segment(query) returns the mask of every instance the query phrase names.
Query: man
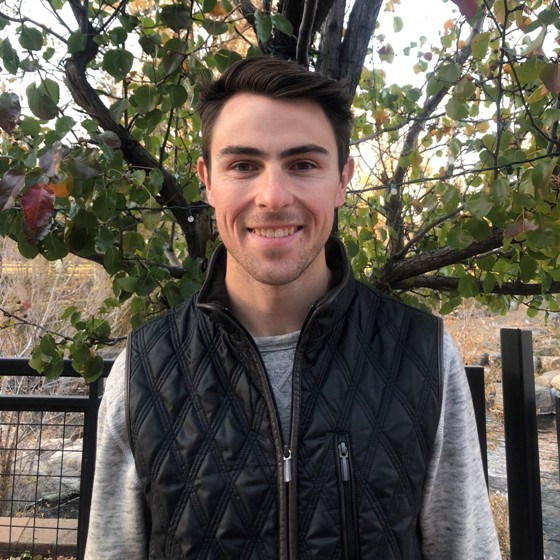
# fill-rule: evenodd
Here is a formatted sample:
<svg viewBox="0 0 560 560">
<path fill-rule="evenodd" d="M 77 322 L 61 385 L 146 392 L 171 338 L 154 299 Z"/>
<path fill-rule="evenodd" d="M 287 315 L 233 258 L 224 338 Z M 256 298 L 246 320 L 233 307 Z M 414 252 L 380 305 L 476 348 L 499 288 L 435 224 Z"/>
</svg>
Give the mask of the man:
<svg viewBox="0 0 560 560">
<path fill-rule="evenodd" d="M 330 236 L 335 208 L 342 206 L 354 165 L 348 151 L 351 122 L 350 101 L 340 84 L 288 62 L 262 57 L 234 63 L 217 82 L 204 86 L 199 106 L 203 137 L 203 156 L 197 165 L 224 244 L 213 255 L 204 286 L 190 301 L 137 329 L 129 338 L 127 352 L 116 361 L 101 407 L 96 475 L 86 558 L 181 559 L 293 559 L 297 558 L 491 560 L 500 557 L 482 470 L 470 395 L 458 353 L 437 318 L 404 305 L 354 280 L 342 244 Z"/>
</svg>

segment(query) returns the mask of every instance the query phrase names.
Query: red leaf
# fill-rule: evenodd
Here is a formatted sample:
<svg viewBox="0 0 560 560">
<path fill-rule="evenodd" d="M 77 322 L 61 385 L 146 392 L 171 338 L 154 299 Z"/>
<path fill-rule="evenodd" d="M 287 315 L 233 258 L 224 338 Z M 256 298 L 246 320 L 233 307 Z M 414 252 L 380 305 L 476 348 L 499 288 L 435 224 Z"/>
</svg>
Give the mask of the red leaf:
<svg viewBox="0 0 560 560">
<path fill-rule="evenodd" d="M 5 92 L 0 94 L 0 128 L 4 129 L 7 133 L 11 134 L 15 127 L 17 119 L 21 113 L 21 108 L 19 98 L 15 93 L 9 93 Z"/>
<path fill-rule="evenodd" d="M 458 7 L 460 12 L 467 20 L 471 20 L 475 16 L 478 6 L 477 0 L 452 0 Z"/>
<path fill-rule="evenodd" d="M 22 196 L 21 200 L 23 213 L 25 232 L 30 244 L 35 245 L 47 235 L 54 209 L 55 195 L 53 191 L 48 185 L 41 183 L 37 183 L 28 189 Z"/>
</svg>

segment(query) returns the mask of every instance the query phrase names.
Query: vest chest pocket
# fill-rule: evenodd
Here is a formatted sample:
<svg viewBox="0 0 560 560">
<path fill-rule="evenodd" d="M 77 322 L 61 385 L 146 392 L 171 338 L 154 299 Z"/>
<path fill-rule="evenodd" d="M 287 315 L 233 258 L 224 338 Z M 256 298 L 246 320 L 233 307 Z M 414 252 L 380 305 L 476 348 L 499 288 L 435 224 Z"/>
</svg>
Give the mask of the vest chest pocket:
<svg viewBox="0 0 560 560">
<path fill-rule="evenodd" d="M 354 560 L 358 558 L 358 544 L 357 521 L 356 503 L 353 479 L 352 458 L 350 441 L 347 433 L 340 433 L 335 439 L 335 451 L 337 459 L 337 475 L 339 492 L 341 529 L 343 540 L 343 556 L 344 560 Z"/>
</svg>

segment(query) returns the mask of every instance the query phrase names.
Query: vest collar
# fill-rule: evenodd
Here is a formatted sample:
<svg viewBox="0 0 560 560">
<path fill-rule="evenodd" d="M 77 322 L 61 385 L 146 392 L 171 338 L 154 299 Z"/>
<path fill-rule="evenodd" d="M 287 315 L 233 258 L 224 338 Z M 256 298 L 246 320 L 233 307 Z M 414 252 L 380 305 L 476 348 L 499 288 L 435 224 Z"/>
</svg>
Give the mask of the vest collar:
<svg viewBox="0 0 560 560">
<path fill-rule="evenodd" d="M 313 305 L 305 323 L 305 337 L 308 343 L 317 342 L 329 331 L 344 314 L 352 299 L 355 289 L 353 275 L 344 245 L 339 239 L 331 236 L 328 240 L 325 249 L 327 264 L 332 273 L 333 285 L 326 294 Z M 227 262 L 227 251 L 224 245 L 220 245 L 214 252 L 210 260 L 206 278 L 197 298 L 196 306 L 202 311 L 215 317 L 227 311 L 228 303 L 225 281 Z"/>
</svg>

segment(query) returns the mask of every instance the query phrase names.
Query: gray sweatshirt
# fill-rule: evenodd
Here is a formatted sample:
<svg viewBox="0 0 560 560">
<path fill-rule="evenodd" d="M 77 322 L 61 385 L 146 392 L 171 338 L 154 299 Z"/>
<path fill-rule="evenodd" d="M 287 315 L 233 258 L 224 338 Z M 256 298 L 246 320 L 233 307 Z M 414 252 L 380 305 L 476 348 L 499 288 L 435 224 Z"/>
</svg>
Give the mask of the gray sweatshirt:
<svg viewBox="0 0 560 560">
<path fill-rule="evenodd" d="M 443 359 L 443 391 L 442 408 L 435 444 L 429 466 L 420 518 L 423 557 L 427 560 L 493 560 L 501 558 L 495 527 L 489 503 L 482 466 L 472 403 L 463 365 L 458 352 L 450 336 L 446 333 L 444 338 Z M 116 360 L 107 382 L 100 410 L 95 478 L 85 560 L 130 558 L 134 560 L 148 559 L 147 540 L 143 516 L 145 503 L 129 441 L 126 424 L 125 396 L 126 376 L 124 351 Z M 283 380 L 277 384 L 272 380 L 277 402 L 286 401 L 285 389 L 291 385 Z M 270 337 L 258 342 L 265 354 L 274 351 L 274 339 Z M 291 351 L 286 346 L 286 337 L 278 337 L 279 351 Z"/>
</svg>

